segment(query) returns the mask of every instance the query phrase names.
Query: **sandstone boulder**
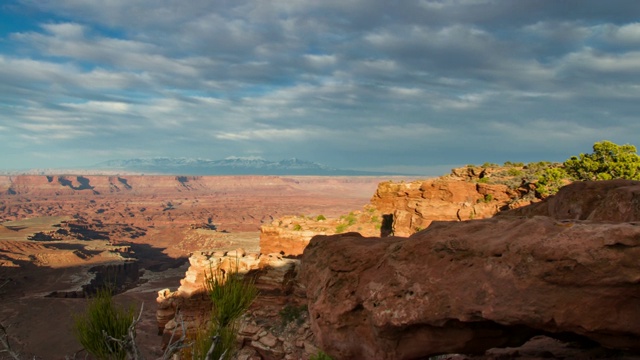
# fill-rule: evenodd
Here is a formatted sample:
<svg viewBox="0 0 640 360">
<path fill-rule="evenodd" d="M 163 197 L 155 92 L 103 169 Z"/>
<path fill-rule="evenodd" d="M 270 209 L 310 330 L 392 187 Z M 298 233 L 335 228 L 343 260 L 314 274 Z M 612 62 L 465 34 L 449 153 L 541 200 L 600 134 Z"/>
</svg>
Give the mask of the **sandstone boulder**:
<svg viewBox="0 0 640 360">
<path fill-rule="evenodd" d="M 624 180 L 612 180 L 610 181 L 579 181 L 563 187 L 559 191 L 555 196 L 551 196 L 545 201 L 528 206 L 502 213 L 502 215 L 539 215 L 548 216 L 558 219 L 574 219 L 600 221 L 629 222 L 640 221 L 640 181 Z"/>
<path fill-rule="evenodd" d="M 336 359 L 410 359 L 448 353 L 482 353 L 489 348 L 518 345 L 538 334 L 588 339 L 610 348 L 640 351 L 640 297 L 637 292 L 640 279 L 640 225 L 629 223 L 599 223 L 575 220 L 561 221 L 539 216 L 527 218 L 505 216 L 466 222 L 434 222 L 429 228 L 410 237 L 365 238 L 355 233 L 314 237 L 304 252 L 300 276 L 308 298 L 311 326 L 320 347 Z"/>
</svg>

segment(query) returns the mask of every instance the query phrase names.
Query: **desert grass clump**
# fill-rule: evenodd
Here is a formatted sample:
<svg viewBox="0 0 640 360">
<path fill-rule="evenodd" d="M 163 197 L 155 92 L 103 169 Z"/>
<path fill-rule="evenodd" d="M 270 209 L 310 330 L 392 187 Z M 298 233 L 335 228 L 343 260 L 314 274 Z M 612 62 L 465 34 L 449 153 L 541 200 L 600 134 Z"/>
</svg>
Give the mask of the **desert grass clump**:
<svg viewBox="0 0 640 360">
<path fill-rule="evenodd" d="M 135 307 L 123 308 L 116 307 L 112 298 L 112 291 L 109 287 L 98 290 L 94 298 L 90 300 L 85 313 L 75 316 L 74 329 L 75 336 L 86 351 L 98 359 L 125 359 L 126 355 L 126 350 L 118 343 L 108 338 L 123 339 L 127 336 L 129 327 L 135 319 Z"/>
<path fill-rule="evenodd" d="M 211 315 L 207 326 L 196 334 L 193 351 L 195 359 L 230 359 L 237 349 L 236 339 L 238 331 L 238 319 L 246 312 L 257 296 L 258 292 L 253 279 L 245 278 L 237 272 L 237 263 L 235 269 L 229 273 L 219 270 L 215 271 L 211 269 L 205 275 L 205 286 L 212 304 Z"/>
</svg>

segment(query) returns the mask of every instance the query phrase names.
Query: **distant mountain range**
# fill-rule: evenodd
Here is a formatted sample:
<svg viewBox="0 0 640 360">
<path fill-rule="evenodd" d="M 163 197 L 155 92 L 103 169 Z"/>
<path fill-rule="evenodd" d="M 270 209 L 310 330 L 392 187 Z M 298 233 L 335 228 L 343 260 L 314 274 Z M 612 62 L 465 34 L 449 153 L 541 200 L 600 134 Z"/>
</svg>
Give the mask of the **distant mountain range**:
<svg viewBox="0 0 640 360">
<path fill-rule="evenodd" d="M 97 170 L 122 171 L 139 173 L 185 175 L 328 175 L 338 176 L 399 175 L 387 172 L 372 172 L 333 168 L 320 164 L 295 158 L 277 161 L 272 161 L 257 157 L 229 157 L 221 160 L 157 157 L 155 158 L 138 158 L 123 160 L 110 160 L 96 164 L 93 168 Z"/>
</svg>

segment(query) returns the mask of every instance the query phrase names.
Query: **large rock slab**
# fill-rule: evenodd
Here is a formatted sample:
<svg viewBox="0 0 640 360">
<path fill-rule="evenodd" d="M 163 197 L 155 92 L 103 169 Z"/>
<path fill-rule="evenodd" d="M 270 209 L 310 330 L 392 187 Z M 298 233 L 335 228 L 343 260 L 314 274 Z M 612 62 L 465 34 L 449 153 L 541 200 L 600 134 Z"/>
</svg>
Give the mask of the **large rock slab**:
<svg viewBox="0 0 640 360">
<path fill-rule="evenodd" d="M 531 218 L 503 217 L 463 222 L 435 222 L 428 228 L 410 237 L 364 238 L 355 233 L 315 237 L 304 251 L 300 279 L 306 288 L 312 329 L 320 347 L 336 359 L 411 359 L 446 353 L 482 353 L 488 348 L 519 345 L 535 334 L 567 335 L 593 340 L 606 347 L 640 351 L 640 225 L 629 223 L 598 223 L 574 220 L 560 221 L 547 217 L 536 216 Z"/>
<path fill-rule="evenodd" d="M 640 221 L 640 181 L 624 180 L 620 179 L 608 181 L 579 181 L 563 187 L 555 196 L 551 196 L 545 201 L 502 213 L 502 215 L 539 215 L 548 216 L 558 219 L 571 219 L 620 222 L 627 222 Z"/>
</svg>

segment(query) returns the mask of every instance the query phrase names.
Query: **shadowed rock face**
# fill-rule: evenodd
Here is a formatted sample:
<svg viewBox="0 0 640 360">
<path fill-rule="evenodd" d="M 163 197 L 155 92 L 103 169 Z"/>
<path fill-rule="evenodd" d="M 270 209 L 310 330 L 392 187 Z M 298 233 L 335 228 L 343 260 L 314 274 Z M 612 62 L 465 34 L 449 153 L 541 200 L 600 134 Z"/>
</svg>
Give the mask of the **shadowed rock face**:
<svg viewBox="0 0 640 360">
<path fill-rule="evenodd" d="M 597 181 L 575 182 L 568 186 L 561 188 L 557 195 L 549 198 L 543 202 L 502 213 L 502 215 L 509 215 L 513 216 L 522 215 L 542 215 L 560 219 L 625 222 L 640 221 L 640 181 L 624 180 L 612 180 L 610 181 Z"/>
<path fill-rule="evenodd" d="M 640 275 L 640 225 L 627 222 L 614 223 L 615 217 L 590 215 L 586 217 L 604 221 L 561 220 L 540 216 L 530 218 L 505 216 L 466 222 L 435 222 L 428 228 L 409 237 L 366 238 L 353 234 L 314 237 L 304 252 L 300 277 L 309 301 L 311 325 L 320 347 L 336 358 L 411 359 L 446 353 L 481 353 L 490 348 L 521 344 L 535 334 L 567 335 L 594 341 L 608 348 L 640 351 L 640 298 L 637 293 Z M 595 211 L 585 211 L 590 214 L 617 214 L 613 209 L 606 210 L 607 202 L 614 198 L 624 202 L 607 203 L 614 209 L 634 209 L 627 212 L 636 214 L 635 190 L 624 188 L 638 184 L 600 182 L 572 185 L 554 198 L 557 204 L 565 204 L 564 196 L 577 194 L 574 188 L 610 194 L 602 197 L 583 194 Z M 627 221 L 636 219 L 631 216 L 620 218 Z"/>
</svg>

